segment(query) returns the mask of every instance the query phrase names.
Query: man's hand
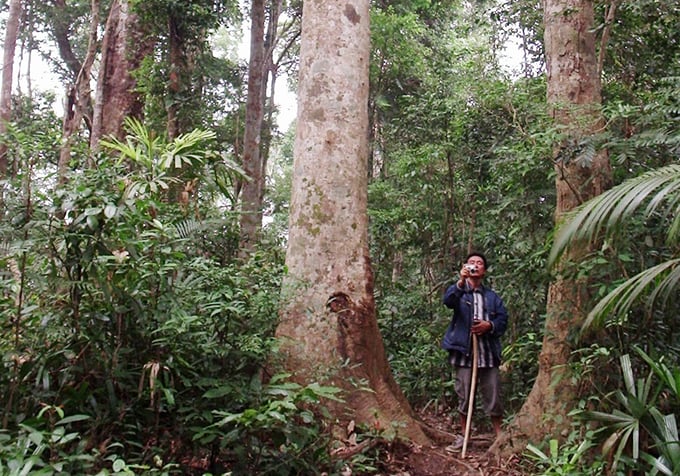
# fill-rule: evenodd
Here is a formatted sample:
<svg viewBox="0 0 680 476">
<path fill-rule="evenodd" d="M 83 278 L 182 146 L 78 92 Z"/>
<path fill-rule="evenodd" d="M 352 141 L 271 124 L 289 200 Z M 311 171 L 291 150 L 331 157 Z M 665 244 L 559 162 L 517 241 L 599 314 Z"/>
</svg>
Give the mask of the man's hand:
<svg viewBox="0 0 680 476">
<path fill-rule="evenodd" d="M 457 280 L 457 284 L 459 288 L 463 288 L 467 279 L 471 276 L 469 271 L 464 264 L 460 271 L 460 276 L 458 282 Z"/>
<path fill-rule="evenodd" d="M 482 335 L 492 330 L 493 326 L 490 321 L 478 320 L 474 320 L 471 330 L 472 334 L 478 335 Z"/>
</svg>

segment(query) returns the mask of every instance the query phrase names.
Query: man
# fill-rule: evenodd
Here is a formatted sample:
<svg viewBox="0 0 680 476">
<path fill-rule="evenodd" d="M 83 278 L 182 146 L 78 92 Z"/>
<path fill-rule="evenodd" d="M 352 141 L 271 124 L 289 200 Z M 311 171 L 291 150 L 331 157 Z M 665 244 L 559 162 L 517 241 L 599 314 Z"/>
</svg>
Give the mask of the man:
<svg viewBox="0 0 680 476">
<path fill-rule="evenodd" d="M 442 342 L 442 348 L 449 352 L 449 361 L 456 369 L 455 389 L 458 396 L 458 410 L 463 436 L 465 433 L 472 374 L 472 362 L 473 352 L 472 335 L 476 336 L 478 343 L 478 380 L 485 412 L 491 419 L 496 436 L 500 433 L 503 411 L 501 398 L 499 368 L 501 361 L 501 345 L 500 338 L 507 328 L 507 313 L 502 300 L 494 291 L 482 285 L 487 267 L 486 257 L 482 253 L 474 252 L 467 256 L 458 280 L 446 290 L 442 302 L 449 308 L 453 309 L 453 317 L 447 329 Z M 458 437 L 454 443 L 446 450 L 455 451 L 463 446 L 463 437 Z"/>
</svg>

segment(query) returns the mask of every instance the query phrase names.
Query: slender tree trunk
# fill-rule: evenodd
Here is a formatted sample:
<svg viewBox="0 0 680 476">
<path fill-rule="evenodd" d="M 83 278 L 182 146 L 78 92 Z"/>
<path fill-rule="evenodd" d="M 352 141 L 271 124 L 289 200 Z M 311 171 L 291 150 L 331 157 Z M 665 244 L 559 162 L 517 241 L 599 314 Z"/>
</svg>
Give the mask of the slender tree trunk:
<svg viewBox="0 0 680 476">
<path fill-rule="evenodd" d="M 198 111 L 202 106 L 200 99 L 201 91 L 194 76 L 197 58 L 202 51 L 206 31 L 191 28 L 191 22 L 187 24 L 186 19 L 182 18 L 180 9 L 173 9 L 168 16 L 168 58 L 169 66 L 167 108 L 166 106 L 168 140 L 172 141 L 192 129 L 195 125 L 200 113 Z M 184 201 L 185 193 L 190 184 L 192 172 L 185 167 L 177 168 L 173 166 L 168 172 L 177 180 L 171 183 L 166 193 L 168 201 L 185 205 Z"/>
<path fill-rule="evenodd" d="M 141 64 L 142 60 L 153 52 L 154 40 L 143 32 L 137 15 L 130 11 L 131 6 L 128 0 L 113 0 L 109 13 L 102 43 L 102 52 L 96 91 L 90 145 L 93 150 L 97 150 L 100 139 L 105 136 L 110 135 L 122 140 L 124 133 L 123 124 L 126 117 L 141 119 L 144 105 L 140 94 L 135 91 L 136 81 L 132 74 Z"/>
<path fill-rule="evenodd" d="M 182 77 L 185 70 L 182 51 L 182 39 L 178 27 L 177 21 L 171 14 L 168 19 L 168 28 L 169 67 L 168 90 L 170 94 L 170 101 L 167 107 L 167 129 L 169 141 L 180 135 L 180 129 L 178 113 L 179 109 L 178 100 L 182 85 Z"/>
<path fill-rule="evenodd" d="M 248 77 L 248 91 L 246 105 L 246 113 L 243 152 L 243 168 L 250 180 L 244 182 L 241 191 L 240 248 L 243 254 L 249 252 L 256 243 L 260 232 L 262 217 L 262 204 L 260 200 L 260 189 L 263 188 L 264 174 L 262 169 L 260 144 L 264 110 L 263 97 L 266 90 L 266 80 L 268 71 L 265 67 L 265 0 L 252 0 L 251 7 L 251 21 L 250 54 Z"/>
<path fill-rule="evenodd" d="M 578 145 L 601 132 L 605 126 L 601 113 L 601 87 L 595 43 L 593 2 L 589 0 L 546 0 L 544 10 L 546 62 L 547 70 L 547 101 L 556 124 L 564 126 L 565 138 L 554 150 L 557 195 L 556 222 L 566 213 L 587 200 L 600 194 L 610 186 L 612 174 L 606 150 L 599 150 L 592 159 L 586 157 Z M 501 447 L 518 452 L 524 449 L 528 441 L 539 442 L 550 436 L 560 438 L 568 433 L 571 421 L 567 413 L 576 406 L 578 383 L 572 379 L 569 363 L 574 344 L 571 337 L 580 326 L 591 304 L 586 281 L 577 281 L 559 276 L 549 287 L 545 334 L 539 360 L 539 373 L 527 400 L 504 436 L 494 444 L 493 451 L 498 451 Z M 584 249 L 572 251 L 564 260 L 577 260 L 589 251 Z"/>
<path fill-rule="evenodd" d="M 5 35 L 3 53 L 2 84 L 0 89 L 0 179 L 6 178 L 8 167 L 7 144 L 2 137 L 7 132 L 8 124 L 12 119 L 11 104 L 11 96 L 12 92 L 14 57 L 15 53 L 22 7 L 20 0 L 11 0 L 9 6 L 9 12 Z"/>
<path fill-rule="evenodd" d="M 21 22 L 27 26 L 22 38 L 21 47 L 19 55 L 17 79 L 17 92 L 20 96 L 25 94 L 22 91 L 22 82 L 22 76 L 26 84 L 26 95 L 29 99 L 33 99 L 32 74 L 32 59 L 35 41 L 35 29 L 32 27 L 28 27 L 36 24 L 36 16 L 35 12 L 36 8 L 35 2 L 24 3 Z M 25 73 L 22 75 L 21 71 Z"/>
<path fill-rule="evenodd" d="M 97 33 L 100 15 L 100 5 L 99 0 L 91 0 L 91 17 L 87 53 L 74 83 L 69 89 L 66 101 L 63 122 L 63 136 L 57 170 L 58 179 L 62 184 L 66 181 L 71 155 L 72 146 L 83 119 L 91 125 L 91 117 L 87 116 L 91 102 L 91 91 L 90 87 L 91 71 L 97 51 Z M 91 160 L 87 165 L 92 166 Z"/>
<path fill-rule="evenodd" d="M 82 68 L 82 64 L 72 49 L 70 39 L 70 32 L 71 26 L 68 22 L 68 17 L 60 12 L 66 9 L 66 0 L 54 0 L 54 6 L 57 11 L 53 18 L 52 30 L 59 53 L 67 68 L 74 79 L 78 75 Z"/>
<path fill-rule="evenodd" d="M 303 11 L 298 109 L 288 247 L 286 257 L 288 273 L 283 285 L 283 306 L 277 334 L 282 343 L 282 355 L 287 369 L 302 383 L 318 381 L 344 389 L 345 404 L 329 403 L 341 430 L 349 420 L 378 427 L 422 443 L 428 440 L 412 417 L 410 407 L 394 380 L 386 358 L 382 339 L 378 329 L 373 291 L 373 277 L 368 248 L 367 186 L 368 126 L 369 0 L 327 0 L 304 2 Z"/>
<path fill-rule="evenodd" d="M 271 0 L 268 18 L 267 31 L 264 44 L 265 48 L 264 69 L 261 101 L 263 105 L 263 119 L 261 127 L 261 139 L 260 152 L 261 158 L 260 162 L 261 178 L 258 188 L 258 209 L 262 212 L 263 208 L 264 200 L 267 166 L 270 154 L 272 138 L 272 132 L 274 129 L 274 114 L 276 105 L 275 98 L 276 83 L 278 75 L 278 66 L 274 59 L 274 50 L 278 42 L 277 32 L 279 19 L 281 8 L 281 0 Z M 270 76 L 272 81 L 269 81 L 269 93 L 267 96 L 267 80 Z M 260 214 L 260 222 L 262 219 L 262 213 Z"/>
</svg>

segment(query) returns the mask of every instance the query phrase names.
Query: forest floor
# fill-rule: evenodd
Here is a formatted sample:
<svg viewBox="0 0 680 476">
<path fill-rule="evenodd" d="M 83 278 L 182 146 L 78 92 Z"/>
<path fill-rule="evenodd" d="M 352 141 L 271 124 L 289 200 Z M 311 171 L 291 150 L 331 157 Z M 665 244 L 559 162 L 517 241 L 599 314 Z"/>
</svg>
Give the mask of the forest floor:
<svg viewBox="0 0 680 476">
<path fill-rule="evenodd" d="M 470 475 L 485 476 L 520 476 L 524 475 L 517 460 L 513 459 L 499 462 L 490 456 L 487 451 L 495 439 L 492 430 L 474 429 L 467 446 L 465 459 L 460 452 L 450 453 L 445 449 L 453 440 L 456 434 L 449 419 L 443 418 L 439 415 L 419 411 L 419 417 L 424 424 L 435 430 L 441 435 L 451 435 L 451 439 L 438 438 L 432 440 L 432 444 L 427 446 L 418 446 L 403 444 L 392 445 L 386 452 L 387 461 L 383 461 L 382 474 L 392 476 L 466 476 Z"/>
<path fill-rule="evenodd" d="M 343 476 L 356 476 L 368 474 L 382 476 L 525 476 L 521 465 L 516 457 L 506 461 L 497 461 L 487 451 L 494 441 L 494 434 L 492 430 L 481 425 L 473 428 L 466 450 L 466 455 L 464 459 L 460 451 L 453 453 L 447 451 L 446 447 L 451 444 L 460 432 L 460 428 L 452 424 L 451 417 L 429 411 L 417 411 L 418 417 L 431 440 L 431 444 L 419 446 L 400 440 L 367 439 L 361 444 L 354 444 L 335 451 L 335 458 L 350 460 L 352 456 L 364 451 L 369 457 L 369 461 L 376 470 L 366 473 L 347 467 L 339 474 Z M 189 458 L 183 463 L 189 472 L 184 474 L 200 475 L 206 474 L 210 467 L 208 458 Z M 220 471 L 216 474 L 233 474 L 230 472 L 224 473 Z"/>
</svg>

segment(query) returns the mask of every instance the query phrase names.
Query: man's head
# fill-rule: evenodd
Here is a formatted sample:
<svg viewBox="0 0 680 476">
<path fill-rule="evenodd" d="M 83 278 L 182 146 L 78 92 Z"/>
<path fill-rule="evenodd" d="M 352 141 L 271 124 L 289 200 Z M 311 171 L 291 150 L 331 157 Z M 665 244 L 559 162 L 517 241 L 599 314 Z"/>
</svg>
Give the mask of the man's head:
<svg viewBox="0 0 680 476">
<path fill-rule="evenodd" d="M 483 277 L 486 271 L 487 267 L 487 260 L 485 256 L 481 253 L 477 252 L 472 252 L 466 257 L 465 264 L 467 265 L 476 267 L 476 272 L 471 272 L 471 275 L 475 277 Z"/>
</svg>

